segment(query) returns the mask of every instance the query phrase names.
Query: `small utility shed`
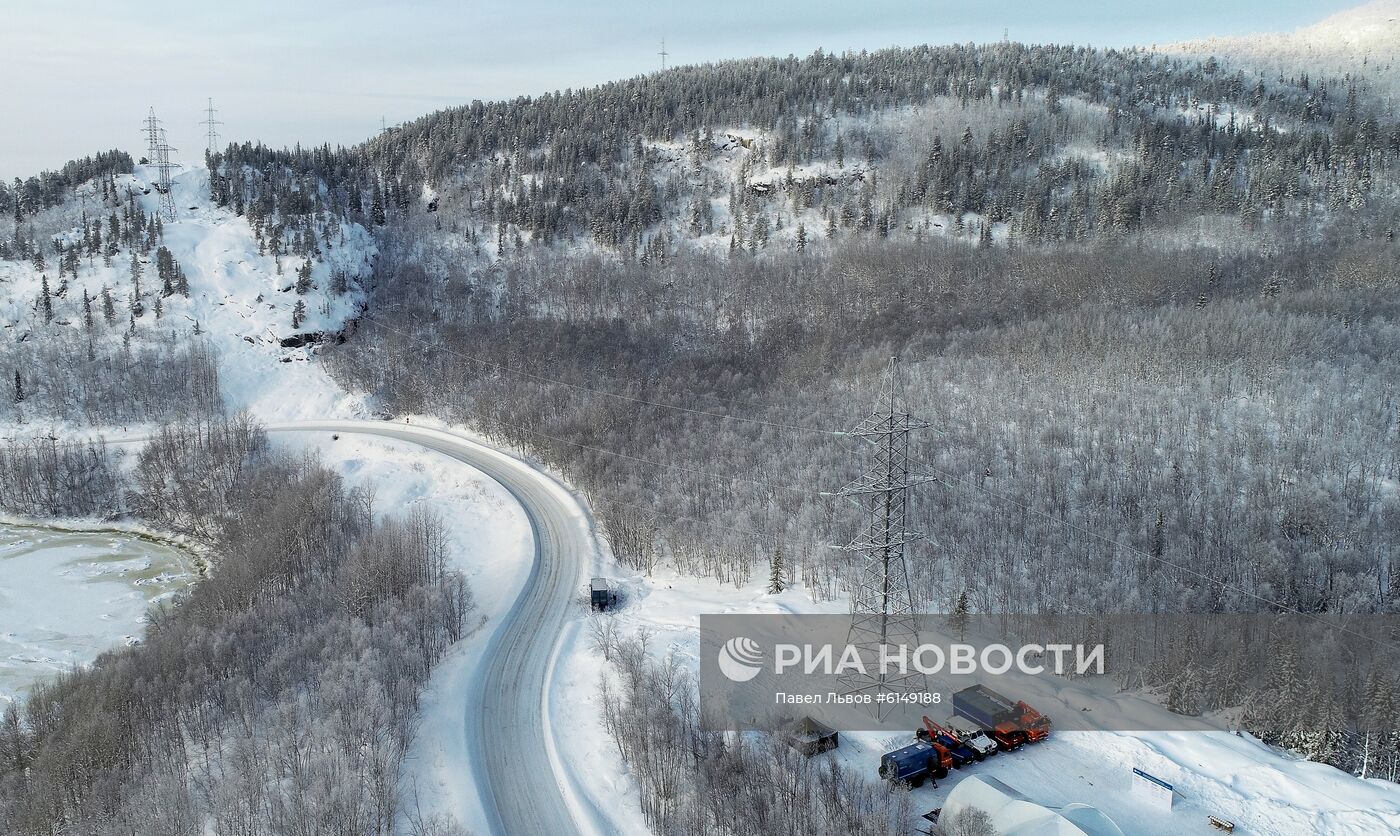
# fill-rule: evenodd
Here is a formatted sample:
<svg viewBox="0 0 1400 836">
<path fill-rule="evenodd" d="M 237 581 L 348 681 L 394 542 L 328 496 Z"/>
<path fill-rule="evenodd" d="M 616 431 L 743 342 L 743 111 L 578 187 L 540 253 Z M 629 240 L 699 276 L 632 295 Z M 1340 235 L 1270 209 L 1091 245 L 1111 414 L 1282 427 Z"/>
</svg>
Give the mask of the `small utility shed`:
<svg viewBox="0 0 1400 836">
<path fill-rule="evenodd" d="M 963 779 L 952 789 L 939 815 L 939 824 L 945 826 L 964 810 L 975 807 L 988 815 L 997 832 L 1003 836 L 1123 836 L 1121 829 L 1099 810 L 1088 805 L 1075 803 L 1059 808 L 1053 808 L 1036 803 L 1023 794 L 999 780 L 989 776 L 974 775 Z"/>
<path fill-rule="evenodd" d="M 839 747 L 838 732 L 806 715 L 787 726 L 783 731 L 783 738 L 792 748 L 809 757 Z"/>
</svg>

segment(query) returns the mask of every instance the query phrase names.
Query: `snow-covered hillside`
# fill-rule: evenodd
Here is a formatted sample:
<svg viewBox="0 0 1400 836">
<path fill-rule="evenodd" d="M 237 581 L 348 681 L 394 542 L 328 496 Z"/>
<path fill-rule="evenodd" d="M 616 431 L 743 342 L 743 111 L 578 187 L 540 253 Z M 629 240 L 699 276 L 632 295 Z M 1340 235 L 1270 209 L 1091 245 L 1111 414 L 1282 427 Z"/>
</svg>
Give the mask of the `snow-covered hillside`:
<svg viewBox="0 0 1400 836">
<path fill-rule="evenodd" d="M 1161 46 L 1162 51 L 1203 57 L 1212 55 L 1251 68 L 1271 73 L 1291 74 L 1308 69 L 1334 74 L 1360 73 L 1392 93 L 1400 88 L 1400 7 L 1400 0 L 1374 0 L 1289 33 L 1263 33 L 1239 37 L 1209 38 Z"/>
<path fill-rule="evenodd" d="M 188 279 L 189 295 L 165 294 L 157 275 L 156 248 L 142 255 L 137 248 L 124 248 L 107 258 L 83 253 L 77 260 L 76 276 L 58 277 L 58 260 L 51 255 L 42 267 L 29 260 L 0 260 L 0 321 L 5 339 L 34 345 L 85 333 L 85 293 L 97 324 L 86 333 L 97 346 L 121 343 L 138 346 L 166 341 L 207 340 L 217 353 L 222 394 L 229 411 L 246 408 L 261 419 L 359 414 L 360 402 L 347 398 L 315 362 L 316 346 L 284 347 L 281 341 L 295 334 L 339 331 L 359 310 L 364 298 L 360 280 L 369 274 L 376 249 L 368 233 L 357 224 L 333 220 L 319 241 L 319 255 L 311 259 L 311 286 L 296 287 L 302 257 L 269 255 L 246 218 L 214 205 L 209 198 L 209 173 L 201 164 L 188 164 L 175 177 L 172 191 L 178 219 L 163 222 L 160 238 Z M 121 213 L 130 193 L 149 216 L 159 214 L 159 195 L 151 185 L 158 177 L 154 168 L 139 165 L 132 174 L 114 177 L 116 197 L 104 200 L 97 180 L 81 185 L 72 200 L 30 221 L 36 233 L 69 247 L 83 242 L 83 223 Z M 140 260 L 139 313 L 133 314 L 133 257 Z M 113 300 L 116 314 L 112 325 L 103 321 L 104 296 Z M 47 282 L 51 317 L 43 309 L 43 288 Z M 333 288 L 336 273 L 346 276 L 343 288 Z M 24 377 L 39 370 L 23 369 Z"/>
</svg>

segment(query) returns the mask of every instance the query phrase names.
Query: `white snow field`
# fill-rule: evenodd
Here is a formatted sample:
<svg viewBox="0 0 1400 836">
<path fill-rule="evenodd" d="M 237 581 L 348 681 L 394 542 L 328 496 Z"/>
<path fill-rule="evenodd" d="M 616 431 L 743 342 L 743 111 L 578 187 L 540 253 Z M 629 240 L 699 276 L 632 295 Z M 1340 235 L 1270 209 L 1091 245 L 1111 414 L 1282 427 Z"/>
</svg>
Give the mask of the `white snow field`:
<svg viewBox="0 0 1400 836">
<path fill-rule="evenodd" d="M 197 577 L 192 553 L 172 543 L 128 531 L 42 526 L 0 522 L 0 703 L 12 701 L 39 680 L 92 661 L 110 647 L 139 640 L 149 607 L 186 589 Z"/>
</svg>

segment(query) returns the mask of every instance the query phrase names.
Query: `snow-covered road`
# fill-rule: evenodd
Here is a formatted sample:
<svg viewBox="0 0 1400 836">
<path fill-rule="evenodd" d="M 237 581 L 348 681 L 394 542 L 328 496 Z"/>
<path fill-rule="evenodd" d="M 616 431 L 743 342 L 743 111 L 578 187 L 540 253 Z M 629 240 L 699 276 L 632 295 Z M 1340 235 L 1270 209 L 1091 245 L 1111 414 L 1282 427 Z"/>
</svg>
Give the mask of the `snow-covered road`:
<svg viewBox="0 0 1400 836">
<path fill-rule="evenodd" d="M 269 433 L 322 432 L 366 435 L 410 443 L 463 462 L 501 484 L 522 505 L 533 532 L 534 556 L 523 590 L 492 629 L 478 676 L 471 677 L 458 703 L 468 762 L 460 765 L 461 770 L 474 770 L 484 821 L 471 823 L 497 834 L 540 833 L 604 833 L 611 829 L 602 813 L 593 805 L 572 772 L 562 768 L 556 741 L 569 730 L 552 718 L 547 697 L 556 666 L 560 641 L 570 609 L 599 556 L 586 511 L 569 491 L 547 475 L 512 456 L 451 430 L 367 420 L 319 420 L 268 424 Z M 476 589 L 478 598 L 498 594 L 498 590 Z"/>
</svg>

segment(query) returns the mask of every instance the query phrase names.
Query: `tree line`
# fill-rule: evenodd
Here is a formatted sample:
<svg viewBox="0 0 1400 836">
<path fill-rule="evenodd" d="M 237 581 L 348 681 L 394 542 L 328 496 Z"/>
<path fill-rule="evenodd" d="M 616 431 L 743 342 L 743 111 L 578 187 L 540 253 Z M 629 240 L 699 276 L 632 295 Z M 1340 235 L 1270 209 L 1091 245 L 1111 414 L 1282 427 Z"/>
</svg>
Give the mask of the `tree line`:
<svg viewBox="0 0 1400 836">
<path fill-rule="evenodd" d="M 177 603 L 155 612 L 140 644 L 106 653 L 91 666 L 40 685 L 0 718 L 0 829 L 14 834 L 237 834 L 390 833 L 412 805 L 398 781 L 399 766 L 414 732 L 418 696 L 434 663 L 473 626 L 471 590 L 449 566 L 442 523 L 427 513 L 388 519 L 375 515 L 371 491 L 348 487 L 312 457 L 269 452 L 261 428 L 237 420 L 227 425 L 166 429 L 140 453 L 129 502 L 149 522 L 212 540 L 214 570 Z M 83 455 L 111 455 L 96 445 Z"/>
</svg>

